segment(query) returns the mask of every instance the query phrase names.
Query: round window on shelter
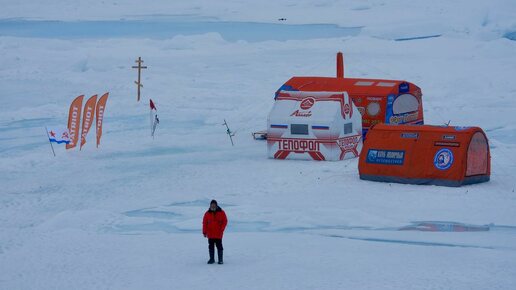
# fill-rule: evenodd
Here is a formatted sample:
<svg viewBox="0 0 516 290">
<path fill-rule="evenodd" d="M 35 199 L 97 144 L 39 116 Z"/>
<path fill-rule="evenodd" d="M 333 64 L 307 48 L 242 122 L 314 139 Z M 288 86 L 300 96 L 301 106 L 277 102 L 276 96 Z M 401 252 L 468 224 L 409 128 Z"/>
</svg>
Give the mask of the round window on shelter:
<svg viewBox="0 0 516 290">
<path fill-rule="evenodd" d="M 372 102 L 367 105 L 367 113 L 369 116 L 373 116 L 373 117 L 379 114 L 380 110 L 380 104 L 377 102 Z"/>
<path fill-rule="evenodd" d="M 396 114 L 400 114 L 412 112 L 417 111 L 419 107 L 419 102 L 417 98 L 413 95 L 411 94 L 403 94 L 398 96 L 395 100 L 393 104 L 393 113 Z"/>
</svg>

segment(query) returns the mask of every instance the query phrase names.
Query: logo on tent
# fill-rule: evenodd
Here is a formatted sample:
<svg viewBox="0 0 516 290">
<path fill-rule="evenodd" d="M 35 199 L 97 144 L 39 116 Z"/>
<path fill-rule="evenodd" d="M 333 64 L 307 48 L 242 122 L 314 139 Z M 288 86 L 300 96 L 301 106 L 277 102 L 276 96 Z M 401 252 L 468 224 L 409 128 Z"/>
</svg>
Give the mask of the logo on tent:
<svg viewBox="0 0 516 290">
<path fill-rule="evenodd" d="M 445 148 L 438 150 L 434 157 L 434 165 L 437 169 L 442 170 L 446 170 L 450 168 L 453 163 L 454 160 L 452 151 L 448 149 Z"/>
<path fill-rule="evenodd" d="M 396 165 L 403 165 L 405 155 L 405 151 L 397 150 L 387 150 L 369 149 L 366 162 L 375 164 Z"/>
<path fill-rule="evenodd" d="M 349 115 L 351 111 L 350 105 L 349 104 L 345 104 L 344 107 L 344 111 L 345 115 Z"/>
<path fill-rule="evenodd" d="M 400 84 L 399 87 L 399 92 L 402 93 L 408 92 L 410 89 L 409 84 L 405 82 L 404 82 Z"/>
<path fill-rule="evenodd" d="M 302 112 L 302 111 L 297 110 L 293 112 L 290 116 L 303 117 L 308 117 L 312 116 L 312 115 L 311 111 L 306 112 Z"/>
<path fill-rule="evenodd" d="M 311 97 L 306 97 L 308 98 L 303 99 L 300 105 L 300 108 L 304 110 L 307 110 L 311 108 L 315 103 L 315 99 Z"/>
</svg>

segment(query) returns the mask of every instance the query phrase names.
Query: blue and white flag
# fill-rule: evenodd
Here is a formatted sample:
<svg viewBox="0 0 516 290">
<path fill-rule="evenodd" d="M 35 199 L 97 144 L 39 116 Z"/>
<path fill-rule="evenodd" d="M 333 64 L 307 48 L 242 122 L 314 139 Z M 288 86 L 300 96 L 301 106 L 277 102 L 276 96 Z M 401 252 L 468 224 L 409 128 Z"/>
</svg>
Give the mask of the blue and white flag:
<svg viewBox="0 0 516 290">
<path fill-rule="evenodd" d="M 59 144 L 63 143 L 68 144 L 70 143 L 69 132 L 67 128 L 47 128 L 48 137 L 50 141 L 50 142 L 54 142 Z"/>
</svg>

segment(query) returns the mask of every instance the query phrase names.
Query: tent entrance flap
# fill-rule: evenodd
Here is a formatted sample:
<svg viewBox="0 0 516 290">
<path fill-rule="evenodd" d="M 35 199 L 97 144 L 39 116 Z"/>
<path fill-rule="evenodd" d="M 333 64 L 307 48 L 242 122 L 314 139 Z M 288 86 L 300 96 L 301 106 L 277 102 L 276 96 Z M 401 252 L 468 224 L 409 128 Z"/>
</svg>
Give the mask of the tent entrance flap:
<svg viewBox="0 0 516 290">
<path fill-rule="evenodd" d="M 488 171 L 488 144 L 487 139 L 484 134 L 480 132 L 476 132 L 473 136 L 470 143 L 468 148 L 467 159 L 467 167 L 466 176 L 470 176 L 486 174 Z"/>
</svg>

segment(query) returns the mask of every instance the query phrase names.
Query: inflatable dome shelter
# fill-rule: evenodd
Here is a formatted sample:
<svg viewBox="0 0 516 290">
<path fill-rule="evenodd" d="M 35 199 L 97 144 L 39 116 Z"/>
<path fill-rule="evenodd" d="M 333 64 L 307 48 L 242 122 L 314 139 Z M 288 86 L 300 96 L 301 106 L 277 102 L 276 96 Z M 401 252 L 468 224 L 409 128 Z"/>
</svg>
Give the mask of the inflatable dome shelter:
<svg viewBox="0 0 516 290">
<path fill-rule="evenodd" d="M 340 51 L 337 55 L 337 77 L 293 77 L 281 86 L 276 93 L 276 98 L 282 94 L 295 91 L 302 92 L 347 92 L 362 115 L 362 135 L 365 136 L 369 128 L 374 125 L 379 123 L 396 124 L 424 124 L 423 116 L 422 93 L 420 88 L 414 84 L 410 82 L 399 80 L 373 79 L 351 78 L 344 77 L 344 69 L 343 56 Z"/>
<path fill-rule="evenodd" d="M 397 125 L 377 124 L 370 129 L 364 143 L 362 153 L 359 160 L 359 170 L 360 178 L 364 180 L 416 184 L 424 184 L 448 186 L 457 186 L 490 181 L 490 154 L 488 140 L 483 130 L 477 127 L 436 126 L 424 125 Z"/>
</svg>

